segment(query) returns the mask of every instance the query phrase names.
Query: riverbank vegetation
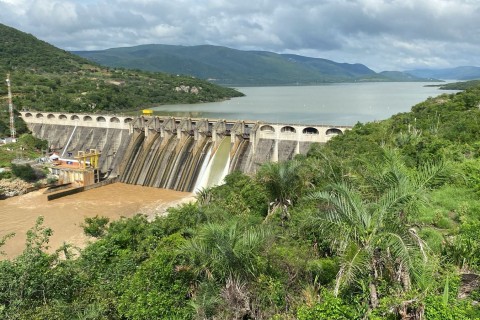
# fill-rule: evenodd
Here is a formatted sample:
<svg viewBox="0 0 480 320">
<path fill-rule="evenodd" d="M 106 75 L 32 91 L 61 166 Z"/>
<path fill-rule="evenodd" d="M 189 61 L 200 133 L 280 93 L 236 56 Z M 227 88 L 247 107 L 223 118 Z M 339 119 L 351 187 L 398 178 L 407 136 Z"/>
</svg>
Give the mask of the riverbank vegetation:
<svg viewBox="0 0 480 320">
<path fill-rule="evenodd" d="M 24 252 L 15 259 L 0 261 L 0 315 L 7 319 L 380 319 L 479 319 L 480 225 L 479 175 L 480 91 L 478 87 L 464 92 L 431 98 L 413 107 L 411 112 L 398 114 L 385 121 L 357 125 L 350 131 L 333 139 L 324 146 L 314 145 L 308 153 L 291 161 L 264 165 L 254 177 L 235 172 L 226 177 L 224 185 L 199 192 L 197 202 L 170 209 L 169 214 L 149 222 L 142 215 L 109 223 L 100 216 L 86 221 L 84 227 L 88 234 L 97 236 L 97 240 L 81 251 L 65 244 L 54 253 L 45 253 L 51 230 L 39 220 L 28 235 Z"/>
</svg>

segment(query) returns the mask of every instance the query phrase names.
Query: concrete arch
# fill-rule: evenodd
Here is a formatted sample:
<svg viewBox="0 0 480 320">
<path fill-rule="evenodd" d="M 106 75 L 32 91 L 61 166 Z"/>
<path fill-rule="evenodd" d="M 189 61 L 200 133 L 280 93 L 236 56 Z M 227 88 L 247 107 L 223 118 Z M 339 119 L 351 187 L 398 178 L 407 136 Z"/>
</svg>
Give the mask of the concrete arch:
<svg viewBox="0 0 480 320">
<path fill-rule="evenodd" d="M 42 118 L 45 116 L 41 113 L 37 113 L 36 116 L 36 118 Z"/>
<path fill-rule="evenodd" d="M 113 118 L 110 118 L 110 122 L 115 123 L 120 123 L 120 122 L 119 118 L 115 117 L 111 117 Z"/>
<path fill-rule="evenodd" d="M 88 121 L 92 121 L 92 117 L 90 116 L 85 116 L 82 118 L 84 119 L 82 120 L 87 122 Z"/>
<path fill-rule="evenodd" d="M 79 120 L 80 119 L 78 115 L 72 115 L 71 118 L 71 120 Z"/>
<path fill-rule="evenodd" d="M 32 114 L 27 112 L 25 115 L 26 119 L 27 118 L 34 116 Z"/>
<path fill-rule="evenodd" d="M 318 129 L 317 129 L 313 127 L 307 127 L 303 129 L 302 133 L 305 134 L 314 134 L 318 135 L 319 133 Z"/>
<path fill-rule="evenodd" d="M 264 125 L 260 127 L 260 131 L 265 132 L 269 132 L 274 133 L 275 131 L 274 127 L 270 125 Z"/>
<path fill-rule="evenodd" d="M 131 118 L 125 118 L 124 121 L 124 123 L 129 123 L 133 121 L 133 119 Z"/>
<path fill-rule="evenodd" d="M 337 128 L 331 128 L 327 130 L 325 134 L 328 136 L 329 135 L 336 135 L 343 134 L 342 130 Z"/>
<path fill-rule="evenodd" d="M 61 120 L 66 120 L 67 118 L 67 116 L 63 114 L 61 114 L 61 116 L 60 114 L 58 118 Z"/>
<path fill-rule="evenodd" d="M 49 119 L 55 119 L 55 115 L 51 114 L 48 114 L 47 117 Z"/>
<path fill-rule="evenodd" d="M 106 122 L 106 121 L 105 117 L 101 116 L 100 116 L 96 118 L 96 121 L 99 122 Z"/>
<path fill-rule="evenodd" d="M 294 127 L 290 126 L 285 126 L 281 128 L 281 132 L 284 133 L 296 133 L 296 129 Z"/>
</svg>

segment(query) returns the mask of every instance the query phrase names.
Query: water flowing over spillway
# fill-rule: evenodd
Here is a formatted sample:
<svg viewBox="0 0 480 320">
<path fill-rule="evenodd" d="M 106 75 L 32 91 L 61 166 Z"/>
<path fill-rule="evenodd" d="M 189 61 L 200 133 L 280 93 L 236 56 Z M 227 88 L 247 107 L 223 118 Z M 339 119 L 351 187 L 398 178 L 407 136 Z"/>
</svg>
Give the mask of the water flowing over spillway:
<svg viewBox="0 0 480 320">
<path fill-rule="evenodd" d="M 138 134 L 131 142 L 126 157 L 120 180 L 126 183 L 185 191 L 194 191 L 195 187 L 202 188 L 221 183 L 228 170 L 230 159 L 230 137 L 225 137 L 216 149 L 210 137 L 206 137 L 196 140 L 191 136 L 180 138 L 174 135 L 170 137 L 162 137 L 157 133 L 146 138 L 143 134 Z"/>
<path fill-rule="evenodd" d="M 203 172 L 201 171 L 194 189 L 193 191 L 197 191 L 214 185 L 218 185 L 222 183 L 224 177 L 228 174 L 230 161 L 230 144 L 231 140 L 230 137 L 225 137 L 220 144 L 216 150 L 210 149 L 208 153 L 209 157 L 204 160 L 205 168 Z"/>
</svg>

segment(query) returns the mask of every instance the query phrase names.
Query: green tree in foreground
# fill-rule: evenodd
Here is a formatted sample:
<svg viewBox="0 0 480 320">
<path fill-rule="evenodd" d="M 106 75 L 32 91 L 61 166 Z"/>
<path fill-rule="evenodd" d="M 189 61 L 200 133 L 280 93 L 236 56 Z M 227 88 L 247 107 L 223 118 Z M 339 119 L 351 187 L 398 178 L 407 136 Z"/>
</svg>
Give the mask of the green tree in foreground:
<svg viewBox="0 0 480 320">
<path fill-rule="evenodd" d="M 258 180 L 263 183 L 269 195 L 269 211 L 266 220 L 278 211 L 280 211 L 283 219 L 288 219 L 290 214 L 288 210 L 299 197 L 304 186 L 304 182 L 302 177 L 301 164 L 299 161 L 293 160 L 291 161 L 273 163 L 273 162 L 264 164 L 260 169 L 258 173 Z"/>
<path fill-rule="evenodd" d="M 418 230 L 408 224 L 408 216 L 422 200 L 422 196 L 436 179 L 443 174 L 444 168 L 442 164 L 427 164 L 411 175 L 393 158 L 385 157 L 384 169 L 369 173 L 371 184 L 355 187 L 349 182 L 331 184 L 327 191 L 322 191 L 311 194 L 309 198 L 320 201 L 320 210 L 315 219 L 321 231 L 338 255 L 340 260 L 340 270 L 337 275 L 334 291 L 336 297 L 342 288 L 365 280 L 368 285 L 369 302 L 372 309 L 379 307 L 379 286 L 382 280 L 395 284 L 404 292 L 412 289 L 412 277 L 416 269 L 421 270 L 428 259 L 428 250 L 424 242 L 418 235 Z"/>
</svg>

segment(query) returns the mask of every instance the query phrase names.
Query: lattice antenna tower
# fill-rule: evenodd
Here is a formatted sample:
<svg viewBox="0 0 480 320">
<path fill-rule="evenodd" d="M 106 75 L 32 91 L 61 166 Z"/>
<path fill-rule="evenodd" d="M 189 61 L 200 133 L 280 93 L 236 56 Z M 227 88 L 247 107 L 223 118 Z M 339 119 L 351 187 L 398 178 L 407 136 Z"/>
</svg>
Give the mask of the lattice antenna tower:
<svg viewBox="0 0 480 320">
<path fill-rule="evenodd" d="M 7 74 L 7 78 L 6 80 L 8 91 L 9 115 L 10 113 L 10 128 L 11 138 L 15 140 L 16 134 L 14 119 L 14 115 L 12 98 L 11 87 L 10 78 L 10 74 Z"/>
</svg>

